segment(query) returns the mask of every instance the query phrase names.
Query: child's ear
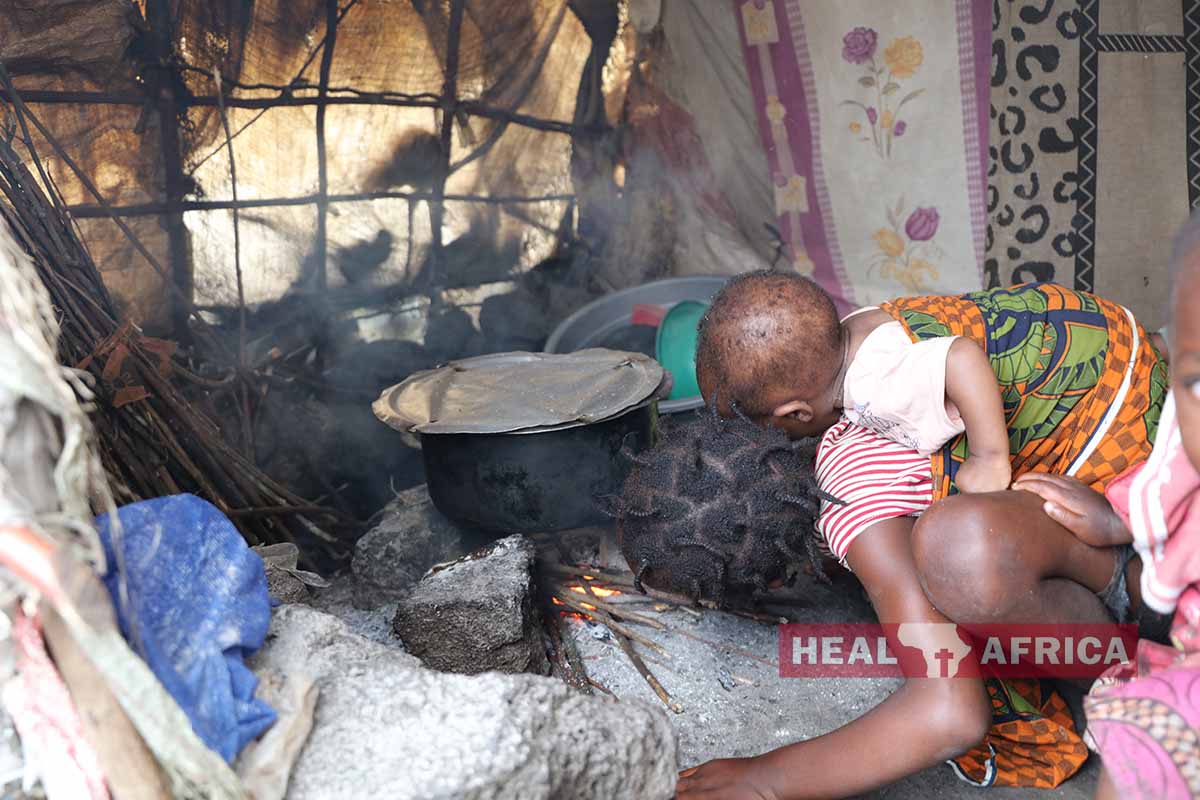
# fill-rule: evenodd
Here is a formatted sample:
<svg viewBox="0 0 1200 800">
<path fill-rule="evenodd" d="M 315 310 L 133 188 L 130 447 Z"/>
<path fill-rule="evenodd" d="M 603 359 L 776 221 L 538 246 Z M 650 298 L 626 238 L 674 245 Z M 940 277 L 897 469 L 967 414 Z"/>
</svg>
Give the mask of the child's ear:
<svg viewBox="0 0 1200 800">
<path fill-rule="evenodd" d="M 783 404 L 775 408 L 771 415 L 776 418 L 789 418 L 802 423 L 807 423 L 813 420 L 814 414 L 811 404 L 803 400 L 794 400 Z"/>
</svg>

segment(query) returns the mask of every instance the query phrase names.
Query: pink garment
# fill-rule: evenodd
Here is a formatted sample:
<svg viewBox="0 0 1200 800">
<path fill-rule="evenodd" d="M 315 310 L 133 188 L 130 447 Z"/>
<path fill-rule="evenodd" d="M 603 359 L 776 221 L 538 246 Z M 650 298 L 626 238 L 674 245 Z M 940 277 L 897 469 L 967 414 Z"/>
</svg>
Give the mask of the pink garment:
<svg viewBox="0 0 1200 800">
<path fill-rule="evenodd" d="M 866 337 L 846 371 L 843 400 L 845 416 L 855 424 L 874 431 L 925 456 L 937 451 L 948 441 L 964 431 L 964 424 L 957 410 L 945 395 L 946 362 L 949 350 L 956 337 L 943 337 L 913 342 L 897 320 L 880 325 Z"/>
<path fill-rule="evenodd" d="M 1124 680 L 1115 677 L 1101 678 L 1083 702 L 1088 724 L 1085 737 L 1098 753 L 1121 798 L 1128 800 L 1184 800 L 1200 796 L 1200 662 L 1200 655 L 1180 658 L 1177 663 L 1133 680 Z M 1138 661 L 1144 661 L 1142 649 L 1171 650 L 1150 642 L 1140 642 Z"/>
<path fill-rule="evenodd" d="M 86 738 L 77 709 L 67 688 L 47 652 L 37 619 L 18 612 L 13 620 L 12 638 L 16 646 L 18 675 L 5 685 L 2 693 L 4 706 L 12 718 L 20 736 L 27 769 L 32 768 L 41 780 L 49 800 L 106 800 L 110 797 L 96 752 Z"/>
<path fill-rule="evenodd" d="M 1171 629 L 1172 647 L 1141 639 L 1134 660 L 1111 668 L 1093 686 L 1083 704 L 1088 723 L 1085 739 L 1099 753 L 1120 797 L 1130 800 L 1171 800 L 1200 797 L 1200 618 L 1200 592 L 1194 584 L 1183 592 Z"/>
<path fill-rule="evenodd" d="M 1155 445 L 1150 457 L 1109 484 L 1106 495 L 1114 510 L 1124 519 L 1143 562 L 1142 600 L 1161 614 L 1176 609 L 1171 630 L 1172 647 L 1142 640 L 1133 661 L 1110 669 L 1093 687 L 1084 702 L 1090 740 L 1123 798 L 1166 799 L 1200 797 L 1200 551 L 1200 475 L 1184 454 L 1173 395 L 1168 394 L 1160 419 Z"/>
<path fill-rule="evenodd" d="M 1106 492 L 1107 499 L 1133 534 L 1133 543 L 1143 562 L 1141 582 L 1143 600 L 1151 609 L 1164 614 L 1174 611 L 1187 586 L 1200 583 L 1200 474 L 1187 459 L 1176 417 L 1173 393 L 1169 393 L 1163 407 L 1154 448 L 1147 461 L 1132 468 L 1111 482 Z"/>
</svg>

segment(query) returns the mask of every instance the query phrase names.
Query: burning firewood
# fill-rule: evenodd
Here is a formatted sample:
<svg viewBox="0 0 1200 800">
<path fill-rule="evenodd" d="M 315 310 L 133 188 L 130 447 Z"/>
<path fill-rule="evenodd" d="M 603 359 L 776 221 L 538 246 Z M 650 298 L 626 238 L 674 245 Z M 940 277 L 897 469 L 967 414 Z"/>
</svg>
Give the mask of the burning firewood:
<svg viewBox="0 0 1200 800">
<path fill-rule="evenodd" d="M 618 644 L 638 672 L 646 681 L 654 692 L 670 710 L 677 714 L 683 713 L 683 706 L 670 695 L 650 670 L 632 645 L 630 631 L 617 628 L 610 615 L 598 608 L 595 613 L 601 615 L 601 620 L 613 632 Z M 665 656 L 669 654 L 655 643 L 653 649 Z M 590 589 L 590 584 L 585 583 L 584 587 Z M 599 602 L 593 593 L 592 599 Z"/>
</svg>

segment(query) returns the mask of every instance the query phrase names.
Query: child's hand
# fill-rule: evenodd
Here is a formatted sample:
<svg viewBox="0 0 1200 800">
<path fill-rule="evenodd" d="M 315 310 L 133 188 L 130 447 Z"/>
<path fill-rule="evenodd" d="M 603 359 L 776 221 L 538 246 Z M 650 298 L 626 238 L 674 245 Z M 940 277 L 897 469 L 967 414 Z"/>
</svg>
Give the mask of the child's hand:
<svg viewBox="0 0 1200 800">
<path fill-rule="evenodd" d="M 770 787 L 757 759 L 747 758 L 732 758 L 711 761 L 681 773 L 676 788 L 676 800 L 776 800 L 777 793 Z"/>
<path fill-rule="evenodd" d="M 1011 464 L 1008 455 L 1005 453 L 993 455 L 975 454 L 969 456 L 959 468 L 955 477 L 955 482 L 961 493 L 979 493 L 1001 491 L 1009 488 L 1012 480 Z"/>
<path fill-rule="evenodd" d="M 1013 488 L 1028 491 L 1038 495 L 1045 501 L 1043 508 L 1048 516 L 1071 531 L 1081 541 L 1096 547 L 1106 547 L 1132 542 L 1132 535 L 1104 497 L 1073 478 L 1043 473 L 1025 473 L 1014 482 Z"/>
</svg>

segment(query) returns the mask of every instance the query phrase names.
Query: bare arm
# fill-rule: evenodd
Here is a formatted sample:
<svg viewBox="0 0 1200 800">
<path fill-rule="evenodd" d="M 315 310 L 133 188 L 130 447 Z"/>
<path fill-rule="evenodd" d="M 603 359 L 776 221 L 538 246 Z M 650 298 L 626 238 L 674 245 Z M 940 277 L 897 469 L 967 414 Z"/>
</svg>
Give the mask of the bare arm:
<svg viewBox="0 0 1200 800">
<path fill-rule="evenodd" d="M 990 722 L 990 707 L 982 683 L 972 678 L 945 679 L 911 679 L 873 710 L 831 733 L 753 758 L 710 762 L 679 782 L 677 800 L 731 800 L 735 798 L 764 798 L 771 800 L 845 797 L 859 795 L 936 764 L 979 743 Z M 848 561 L 867 590 L 881 623 L 944 623 L 948 620 L 932 607 L 920 585 L 910 543 L 913 519 L 898 518 L 880 522 L 861 534 L 849 550 Z"/>
<path fill-rule="evenodd" d="M 1009 441 L 1000 389 L 988 357 L 979 345 L 969 339 L 959 338 L 953 342 L 947 355 L 945 389 L 946 395 L 957 407 L 965 425 L 970 451 L 969 459 L 960 469 L 957 482 L 961 490 L 968 492 L 1005 490 L 1012 478 L 1009 458 Z"/>
<path fill-rule="evenodd" d="M 1014 481 L 1013 488 L 1029 491 L 1040 496 L 1044 501 L 1043 509 L 1048 516 L 1069 530 L 1082 541 L 1095 547 L 1107 547 L 1131 543 L 1133 535 L 1102 494 L 1094 491 L 1073 478 L 1045 473 L 1027 473 Z"/>
</svg>

